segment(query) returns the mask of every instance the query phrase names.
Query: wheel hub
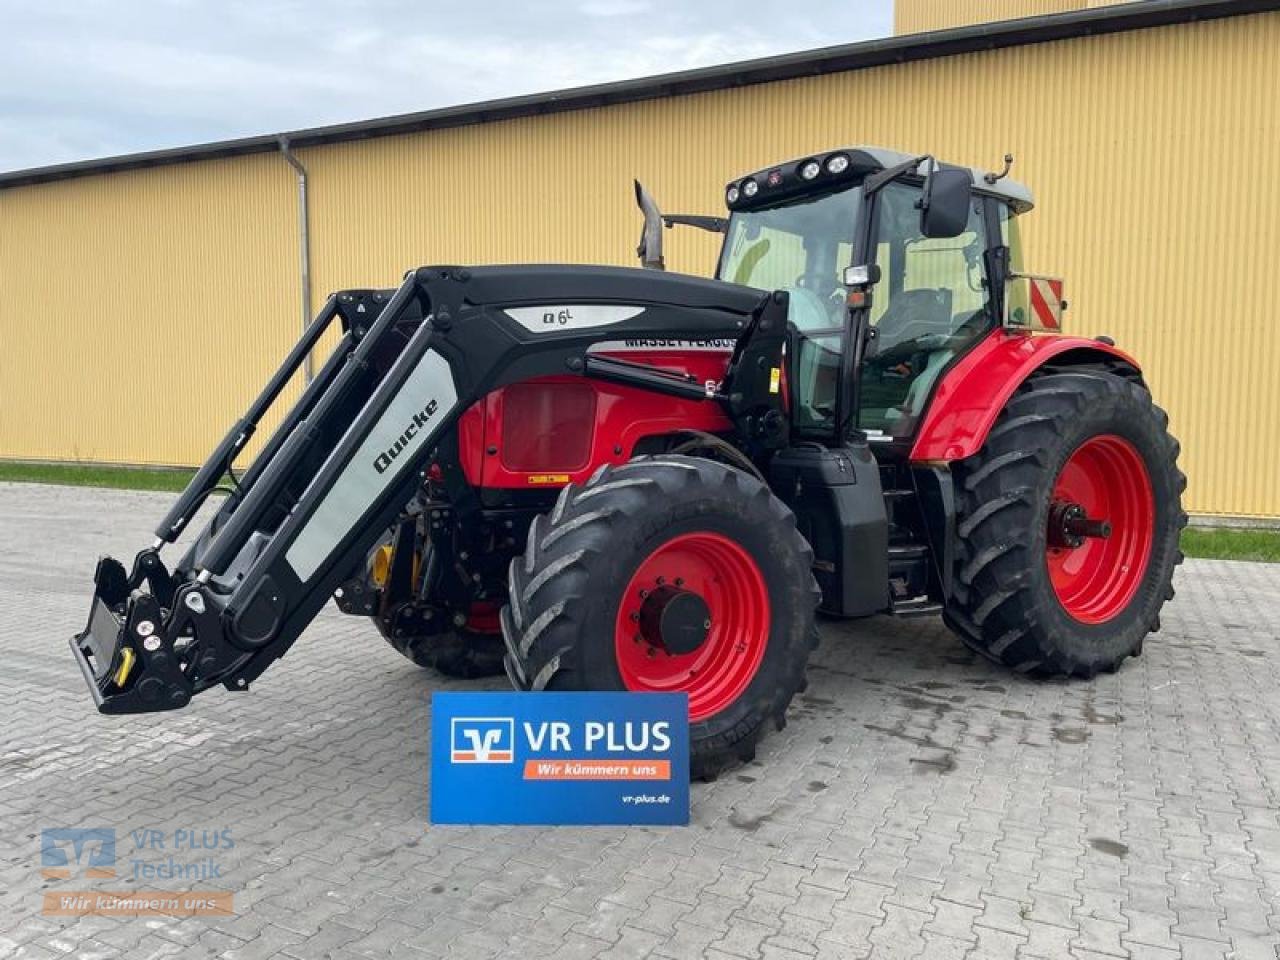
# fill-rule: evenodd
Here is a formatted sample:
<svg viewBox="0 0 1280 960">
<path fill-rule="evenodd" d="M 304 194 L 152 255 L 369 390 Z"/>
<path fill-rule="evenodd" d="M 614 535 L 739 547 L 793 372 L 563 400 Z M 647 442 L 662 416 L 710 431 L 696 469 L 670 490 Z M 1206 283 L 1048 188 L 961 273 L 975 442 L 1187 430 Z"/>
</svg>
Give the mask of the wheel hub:
<svg viewBox="0 0 1280 960">
<path fill-rule="evenodd" d="M 1084 507 L 1077 503 L 1071 502 L 1055 501 L 1050 508 L 1049 531 L 1049 540 L 1052 547 L 1075 549 L 1083 545 L 1086 538 L 1107 539 L 1111 537 L 1112 527 L 1110 521 L 1090 518 Z"/>
<path fill-rule="evenodd" d="M 695 652 L 705 641 L 711 628 L 710 611 L 704 599 L 696 593 L 669 585 L 663 585 L 649 593 L 642 601 L 639 613 L 639 626 L 642 637 L 651 645 L 673 655 L 685 655 Z"/>
</svg>

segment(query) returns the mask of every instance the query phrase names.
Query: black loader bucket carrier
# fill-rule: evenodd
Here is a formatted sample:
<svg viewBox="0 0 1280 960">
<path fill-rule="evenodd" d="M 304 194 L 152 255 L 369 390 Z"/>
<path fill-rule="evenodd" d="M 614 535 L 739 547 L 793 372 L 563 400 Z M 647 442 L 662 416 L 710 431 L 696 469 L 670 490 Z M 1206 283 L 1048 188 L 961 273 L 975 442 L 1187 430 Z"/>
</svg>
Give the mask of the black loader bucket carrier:
<svg viewBox="0 0 1280 960">
<path fill-rule="evenodd" d="M 773 448 L 787 442 L 776 432 L 779 398 L 768 388 L 769 369 L 778 365 L 785 335 L 786 298 L 691 277 L 606 267 L 514 266 L 473 268 L 426 267 L 411 271 L 395 290 L 351 290 L 332 295 L 245 415 L 235 423 L 156 528 L 154 544 L 137 554 L 130 570 L 110 556 L 99 559 L 88 625 L 70 644 L 101 713 L 120 714 L 176 709 L 215 684 L 242 691 L 285 652 L 403 511 L 433 463 L 460 511 L 476 496 L 459 469 L 456 422 L 465 410 L 496 387 L 540 376 L 575 374 L 722 405 L 748 435 Z M 625 304 L 644 308 L 627 326 L 627 337 L 733 338 L 737 344 L 727 377 L 718 391 L 692 379 L 588 353 L 590 345 L 617 336 L 617 328 L 539 329 L 521 309 L 548 303 Z M 165 569 L 159 551 L 179 537 L 210 494 L 223 482 L 264 416 L 337 319 L 342 332 L 336 347 L 173 570 Z"/>
</svg>

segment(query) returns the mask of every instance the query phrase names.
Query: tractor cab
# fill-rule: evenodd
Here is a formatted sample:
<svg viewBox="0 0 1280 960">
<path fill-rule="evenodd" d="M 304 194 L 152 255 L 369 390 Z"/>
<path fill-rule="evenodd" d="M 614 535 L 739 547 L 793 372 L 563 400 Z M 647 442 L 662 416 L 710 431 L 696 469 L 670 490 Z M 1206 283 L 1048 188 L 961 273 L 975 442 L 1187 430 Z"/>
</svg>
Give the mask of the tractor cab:
<svg viewBox="0 0 1280 960">
<path fill-rule="evenodd" d="M 785 163 L 736 180 L 726 187 L 726 201 L 730 214 L 716 276 L 720 280 L 789 294 L 793 429 L 798 437 L 838 441 L 851 429 L 861 429 L 871 440 L 891 445 L 910 442 L 942 371 L 1000 324 L 1004 283 L 1019 254 L 1015 216 L 1032 208 L 1029 190 L 1009 180 L 878 148 L 841 149 Z"/>
</svg>

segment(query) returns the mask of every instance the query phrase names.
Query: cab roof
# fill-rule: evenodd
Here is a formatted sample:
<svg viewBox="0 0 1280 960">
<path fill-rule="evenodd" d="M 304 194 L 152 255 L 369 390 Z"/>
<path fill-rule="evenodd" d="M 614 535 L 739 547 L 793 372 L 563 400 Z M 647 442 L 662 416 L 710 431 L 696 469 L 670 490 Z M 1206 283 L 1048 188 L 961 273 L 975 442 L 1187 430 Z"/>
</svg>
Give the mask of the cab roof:
<svg viewBox="0 0 1280 960">
<path fill-rule="evenodd" d="M 854 182 L 868 175 L 912 160 L 921 155 L 875 146 L 857 146 L 831 149 L 774 165 L 735 180 L 726 185 L 726 203 L 731 210 L 756 208 L 769 205 L 789 197 L 826 190 L 837 184 Z M 992 184 L 986 180 L 987 172 L 977 167 L 970 168 L 976 192 L 1000 198 L 1008 202 L 1016 213 L 1023 213 L 1033 208 L 1034 200 L 1030 188 L 1005 176 Z M 819 173 L 811 178 L 802 177 L 801 171 L 812 162 L 818 164 Z M 922 176 L 927 172 L 927 161 L 922 161 L 917 173 Z M 755 188 L 746 188 L 747 182 L 755 182 Z M 746 189 L 754 189 L 754 194 L 749 196 Z"/>
</svg>

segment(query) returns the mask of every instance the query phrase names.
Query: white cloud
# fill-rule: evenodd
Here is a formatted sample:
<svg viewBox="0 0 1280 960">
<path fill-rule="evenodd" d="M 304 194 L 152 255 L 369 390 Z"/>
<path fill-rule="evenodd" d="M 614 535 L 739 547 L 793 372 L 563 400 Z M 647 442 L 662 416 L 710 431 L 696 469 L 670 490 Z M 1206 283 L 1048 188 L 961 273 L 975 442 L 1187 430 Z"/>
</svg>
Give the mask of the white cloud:
<svg viewBox="0 0 1280 960">
<path fill-rule="evenodd" d="M 631 16 L 646 12 L 651 9 L 650 4 L 641 0 L 591 0 L 580 4 L 579 8 L 581 12 L 589 16 L 598 17 L 612 17 Z"/>
<path fill-rule="evenodd" d="M 313 126 L 672 71 L 883 35 L 889 31 L 890 0 L 861 6 L 875 16 L 849 24 L 846 6 L 819 0 L 799 13 L 756 2 L 712 1 L 683 5 L 637 0 L 591 0 L 570 4 L 541 0 L 499 0 L 467 6 L 420 0 L 47 0 L 39 4 L 0 0 L 0 19 L 6 26 L 6 57 L 0 60 L 0 170 Z"/>
</svg>

